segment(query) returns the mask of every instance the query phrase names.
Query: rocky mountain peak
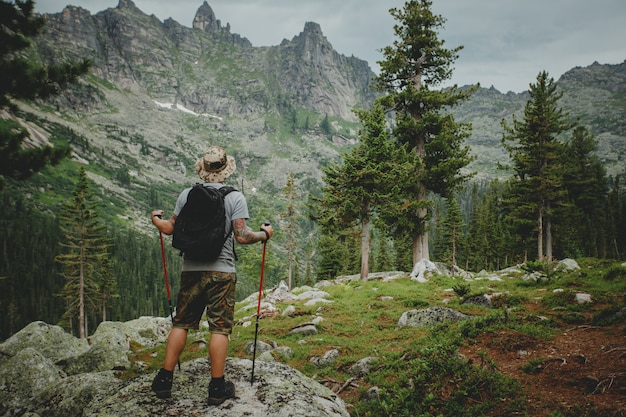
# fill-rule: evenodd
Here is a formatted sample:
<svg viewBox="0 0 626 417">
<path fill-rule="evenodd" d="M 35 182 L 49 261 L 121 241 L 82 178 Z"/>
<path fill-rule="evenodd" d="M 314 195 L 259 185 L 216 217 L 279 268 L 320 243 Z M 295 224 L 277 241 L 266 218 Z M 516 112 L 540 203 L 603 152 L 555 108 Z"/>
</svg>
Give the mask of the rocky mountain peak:
<svg viewBox="0 0 626 417">
<path fill-rule="evenodd" d="M 132 0 L 119 0 L 119 2 L 117 8 L 120 9 L 133 9 L 139 11 L 139 10 L 136 6 Z"/>
<path fill-rule="evenodd" d="M 198 9 L 195 15 L 192 26 L 194 29 L 198 29 L 209 32 L 217 32 L 222 30 L 221 21 L 217 19 L 215 14 L 209 4 L 205 1 Z M 229 24 L 224 28 L 226 32 L 230 32 L 230 26 Z"/>
<path fill-rule="evenodd" d="M 305 23 L 303 32 L 293 38 L 293 42 L 297 44 L 301 48 L 308 51 L 327 52 L 333 51 L 332 46 L 323 33 L 321 27 L 318 23 L 309 21 Z"/>
</svg>

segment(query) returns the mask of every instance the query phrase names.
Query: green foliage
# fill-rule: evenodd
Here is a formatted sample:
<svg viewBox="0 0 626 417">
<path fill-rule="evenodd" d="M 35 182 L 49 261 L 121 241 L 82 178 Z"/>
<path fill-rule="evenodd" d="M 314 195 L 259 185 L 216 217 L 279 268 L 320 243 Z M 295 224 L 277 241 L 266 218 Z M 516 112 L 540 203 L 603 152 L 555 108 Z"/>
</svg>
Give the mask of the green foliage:
<svg viewBox="0 0 626 417">
<path fill-rule="evenodd" d="M 470 416 L 483 416 L 496 410 L 506 413 L 522 409 L 523 399 L 518 382 L 492 370 L 495 365 L 488 361 L 481 365 L 474 365 L 458 355 L 457 344 L 461 341 L 454 337 L 452 328 L 441 328 L 441 333 L 435 333 L 430 341 L 423 340 L 407 347 L 403 354 L 388 362 L 376 372 L 367 377 L 368 382 L 380 388 L 378 399 L 371 401 L 361 401 L 356 406 L 358 415 L 376 416 L 381 415 L 414 416 L 459 415 Z"/>
<path fill-rule="evenodd" d="M 471 289 L 470 285 L 461 283 L 452 287 L 453 291 L 459 296 L 462 297 L 470 293 Z"/>
<path fill-rule="evenodd" d="M 90 64 L 87 60 L 77 63 L 68 63 L 57 66 L 42 66 L 29 61 L 21 53 L 29 47 L 33 38 L 42 32 L 44 21 L 42 17 L 33 15 L 34 4 L 32 0 L 14 2 L 0 1 L 0 72 L 2 76 L 0 83 L 0 109 L 8 109 L 13 113 L 18 112 L 14 100 L 24 99 L 28 100 L 48 97 L 57 93 L 67 84 L 76 82 L 79 77 L 88 71 Z M 0 187 L 4 187 L 4 178 L 25 179 L 49 164 L 54 165 L 70 153 L 70 149 L 66 147 L 53 148 L 48 145 L 32 149 L 24 148 L 22 144 L 29 134 L 19 123 L 9 120 L 0 120 L 0 178 Z"/>
<path fill-rule="evenodd" d="M 536 223 L 534 232 L 537 237 L 537 260 L 543 260 L 545 255 L 549 261 L 553 259 L 552 226 L 558 220 L 555 211 L 565 201 L 567 194 L 563 188 L 566 149 L 558 137 L 572 127 L 568 114 L 558 107 L 558 102 L 563 93 L 558 91 L 554 80 L 544 71 L 539 73 L 536 84 L 530 86 L 530 99 L 525 106 L 523 121 L 513 117 L 512 127 L 503 119 L 502 124 L 504 131 L 502 138 L 502 144 L 509 153 L 515 175 L 512 180 L 510 192 L 507 203 L 510 220 L 518 225 L 518 230 L 527 227 L 534 219 Z M 519 219 L 526 219 L 521 223 Z"/>
<path fill-rule="evenodd" d="M 388 94 L 381 101 L 387 110 L 393 110 L 395 117 L 393 136 L 398 145 L 414 156 L 411 180 L 398 182 L 399 189 L 396 193 L 396 204 L 409 203 L 400 210 L 387 210 L 389 219 L 396 219 L 394 226 L 396 233 L 410 235 L 413 239 L 413 262 L 428 258 L 428 244 L 423 238 L 427 232 L 427 223 L 432 203 L 427 199 L 430 192 L 446 197 L 452 194 L 465 181 L 473 175 L 460 172 L 473 158 L 468 147 L 463 145 L 472 127 L 468 124 L 456 122 L 452 114 L 445 112 L 466 99 L 474 92 L 475 87 L 462 90 L 453 89 L 435 90 L 443 82 L 451 77 L 453 63 L 462 47 L 444 49 L 444 42 L 438 39 L 438 29 L 444 26 L 445 18 L 432 14 L 430 1 L 408 1 L 402 10 L 393 8 L 389 11 L 398 22 L 394 29 L 397 39 L 394 44 L 383 49 L 385 59 L 380 62 L 381 71 L 374 81 L 374 87 Z"/>
<path fill-rule="evenodd" d="M 64 211 L 60 217 L 61 222 L 60 227 L 64 238 L 60 245 L 64 248 L 63 252 L 56 257 L 57 261 L 63 265 L 64 288 L 61 294 L 66 304 L 66 310 L 64 316 L 66 326 L 73 332 L 72 324 L 74 318 L 78 318 L 78 329 L 80 338 L 88 337 L 87 316 L 91 311 L 106 311 L 105 302 L 116 296 L 114 283 L 110 279 L 109 249 L 110 243 L 106 236 L 105 227 L 97 211 L 97 204 L 90 189 L 85 168 L 81 167 L 78 180 L 71 199 L 64 206 Z"/>
</svg>

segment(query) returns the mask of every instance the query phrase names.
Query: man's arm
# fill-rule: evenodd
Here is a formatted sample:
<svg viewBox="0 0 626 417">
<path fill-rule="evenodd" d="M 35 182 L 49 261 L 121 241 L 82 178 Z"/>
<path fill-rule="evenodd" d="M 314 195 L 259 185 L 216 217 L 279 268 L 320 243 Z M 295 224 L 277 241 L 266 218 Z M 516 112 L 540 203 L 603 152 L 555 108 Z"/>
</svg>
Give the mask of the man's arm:
<svg viewBox="0 0 626 417">
<path fill-rule="evenodd" d="M 234 219 L 232 222 L 233 230 L 236 241 L 240 244 L 250 244 L 262 241 L 266 241 L 272 236 L 273 232 L 272 226 L 268 224 L 261 225 L 261 231 L 257 232 L 253 231 L 247 224 L 245 219 Z"/>
<path fill-rule="evenodd" d="M 154 210 L 151 214 L 152 219 L 152 223 L 156 226 L 159 231 L 167 235 L 171 235 L 174 230 L 174 224 L 177 216 L 174 214 L 168 219 L 162 219 L 163 214 L 163 210 Z"/>
</svg>

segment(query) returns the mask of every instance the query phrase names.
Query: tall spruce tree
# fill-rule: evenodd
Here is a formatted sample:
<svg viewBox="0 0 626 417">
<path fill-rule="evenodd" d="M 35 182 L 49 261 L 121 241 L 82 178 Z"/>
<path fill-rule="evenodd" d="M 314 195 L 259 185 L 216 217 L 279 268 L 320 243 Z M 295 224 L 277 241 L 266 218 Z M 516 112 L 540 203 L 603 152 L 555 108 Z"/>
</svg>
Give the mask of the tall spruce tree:
<svg viewBox="0 0 626 417">
<path fill-rule="evenodd" d="M 450 88 L 436 90 L 452 75 L 452 65 L 457 58 L 462 46 L 451 49 L 444 48 L 444 41 L 439 39 L 437 31 L 443 27 L 446 19 L 431 12 L 432 1 L 422 0 L 407 1 L 402 10 L 394 8 L 389 11 L 399 23 L 393 27 L 397 40 L 383 49 L 385 59 L 380 62 L 380 73 L 374 81 L 374 86 L 387 94 L 383 101 L 387 110 L 394 112 L 396 125 L 393 134 L 399 145 L 405 145 L 417 158 L 416 174 L 410 182 L 402 185 L 402 193 L 398 197 L 399 210 L 391 210 L 392 215 L 389 219 L 398 233 L 412 235 L 412 255 L 413 263 L 430 258 L 428 243 L 428 225 L 429 212 L 432 202 L 428 199 L 431 193 L 447 196 L 470 176 L 461 173 L 461 169 L 471 162 L 470 150 L 462 142 L 470 135 L 471 125 L 466 123 L 457 123 L 448 110 L 470 96 L 478 86 L 459 91 L 456 85 Z"/>
<path fill-rule="evenodd" d="M 370 237 L 373 215 L 377 205 L 389 197 L 394 187 L 397 162 L 394 155 L 398 154 L 389 140 L 384 110 L 378 100 L 370 110 L 360 110 L 355 112 L 363 124 L 359 144 L 344 156 L 341 164 L 332 164 L 324 169 L 324 180 L 326 184 L 323 198 L 320 203 L 327 219 L 332 219 L 338 228 L 344 229 L 357 227 L 360 232 L 360 278 L 365 278 L 369 272 Z M 336 233 L 335 229 L 330 233 Z"/>
<path fill-rule="evenodd" d="M 608 180 L 604 166 L 595 153 L 597 149 L 597 141 L 586 127 L 578 126 L 573 131 L 571 139 L 565 144 L 564 162 L 565 166 L 563 184 L 568 193 L 568 200 L 570 204 L 565 208 L 563 217 L 574 232 L 579 248 L 573 247 L 564 256 L 583 256 L 608 257 L 608 240 L 606 239 L 608 226 L 606 220 L 608 185 Z"/>
<path fill-rule="evenodd" d="M 60 216 L 61 223 L 60 227 L 64 237 L 64 242 L 59 243 L 65 251 L 56 258 L 63 266 L 64 287 L 62 294 L 66 302 L 66 310 L 65 317 L 71 324 L 75 316 L 78 320 L 79 338 L 86 338 L 88 333 L 86 319 L 91 310 L 95 310 L 102 305 L 102 286 L 106 287 L 105 293 L 107 298 L 112 295 L 108 259 L 109 255 L 108 250 L 110 244 L 105 232 L 105 228 L 96 210 L 97 205 L 89 186 L 86 170 L 81 166 L 79 177 L 71 198 L 65 205 L 64 210 Z M 104 278 L 105 282 L 99 282 L 99 278 Z"/>
<path fill-rule="evenodd" d="M 441 257 L 444 261 L 448 262 L 453 266 L 457 266 L 459 248 L 463 239 L 463 229 L 465 225 L 463 221 L 461 210 L 455 195 L 446 199 L 446 210 L 445 217 L 442 224 L 442 239 L 444 243 L 443 250 Z"/>
<path fill-rule="evenodd" d="M 564 147 L 558 136 L 572 128 L 568 114 L 558 107 L 558 102 L 562 95 L 557 89 L 556 82 L 543 70 L 537 77 L 537 82 L 530 85 L 530 100 L 526 103 L 522 120 L 513 117 L 512 126 L 503 119 L 502 124 L 503 129 L 502 144 L 511 157 L 514 173 L 514 178 L 512 183 L 514 194 L 512 204 L 518 206 L 512 216 L 518 216 L 528 219 L 531 215 L 536 219 L 537 255 L 539 260 L 551 261 L 553 256 L 552 218 L 556 207 L 564 201 L 563 177 L 564 173 L 563 161 Z"/>
</svg>

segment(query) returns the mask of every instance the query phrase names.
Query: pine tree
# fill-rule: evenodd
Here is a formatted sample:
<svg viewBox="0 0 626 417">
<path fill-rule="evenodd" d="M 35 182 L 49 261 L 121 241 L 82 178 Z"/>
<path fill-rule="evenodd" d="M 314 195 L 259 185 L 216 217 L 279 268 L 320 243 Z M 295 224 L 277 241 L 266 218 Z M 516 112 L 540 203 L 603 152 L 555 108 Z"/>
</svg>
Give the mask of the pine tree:
<svg viewBox="0 0 626 417">
<path fill-rule="evenodd" d="M 448 262 L 453 266 L 457 266 L 458 252 L 459 247 L 463 238 L 463 230 L 464 224 L 461 211 L 458 203 L 455 197 L 446 198 L 446 214 L 442 226 L 442 237 L 444 244 L 444 252 L 442 255 L 442 259 Z"/>
<path fill-rule="evenodd" d="M 515 178 L 513 184 L 516 194 L 514 202 L 522 204 L 527 218 L 529 214 L 534 215 L 536 220 L 537 246 L 537 259 L 551 261 L 553 256 L 552 227 L 552 219 L 555 207 L 565 199 L 562 187 L 563 173 L 562 161 L 563 145 L 557 137 L 572 127 L 568 115 L 558 107 L 558 102 L 562 95 L 557 89 L 555 82 L 544 70 L 537 77 L 537 82 L 530 85 L 530 100 L 526 103 L 523 120 L 517 120 L 514 116 L 512 127 L 504 119 L 501 124 L 504 130 L 502 138 L 503 145 L 511 157 Z"/>
<path fill-rule="evenodd" d="M 32 39 L 42 32 L 44 24 L 44 18 L 33 15 L 34 5 L 33 0 L 19 1 L 14 2 L 0 1 L 0 75 L 0 110 L 7 109 L 14 114 L 18 109 L 13 100 L 20 99 L 29 100 L 48 97 L 57 93 L 69 83 L 75 83 L 79 77 L 87 72 L 91 63 L 86 60 L 76 63 L 69 63 L 58 65 L 43 66 L 29 61 L 21 53 L 29 47 Z M 17 122 L 3 118 L 0 122 L 0 189 L 4 184 L 4 178 L 25 179 L 49 164 L 56 164 L 70 153 L 71 149 L 63 146 L 55 147 L 48 146 L 32 149 L 23 148 L 22 143 L 28 136 L 27 131 Z"/>
<path fill-rule="evenodd" d="M 64 269 L 63 276 L 65 282 L 63 292 L 63 296 L 66 302 L 66 311 L 65 316 L 71 324 L 73 317 L 78 317 L 80 339 L 87 337 L 87 316 L 90 311 L 101 305 L 101 282 L 98 282 L 98 276 L 108 264 L 108 255 L 109 240 L 105 235 L 105 229 L 96 210 L 96 203 L 92 194 L 85 169 L 81 167 L 79 178 L 70 200 L 64 206 L 65 211 L 61 215 L 61 228 L 65 241 L 60 243 L 65 252 L 57 256 L 57 261 L 63 265 Z M 111 295 L 111 285 L 108 273 L 104 273 L 107 298 Z"/>
<path fill-rule="evenodd" d="M 397 219 L 400 223 L 396 229 L 397 233 L 409 233 L 412 237 L 412 253 L 413 263 L 430 258 L 428 243 L 428 231 L 427 224 L 432 203 L 429 199 L 431 192 L 446 197 L 470 176 L 461 173 L 461 169 L 472 161 L 468 147 L 463 146 L 463 140 L 469 136 L 471 125 L 464 123 L 457 123 L 452 115 L 446 112 L 451 107 L 468 98 L 477 86 L 460 91 L 454 86 L 448 89 L 434 90 L 451 77 L 453 64 L 462 48 L 445 49 L 443 40 L 438 39 L 437 31 L 444 26 L 445 19 L 432 13 L 430 9 L 433 2 L 425 0 L 407 1 L 403 10 L 391 9 L 390 13 L 399 23 L 393 28 L 398 39 L 383 49 L 385 60 L 380 62 L 381 72 L 375 80 L 375 87 L 388 94 L 384 99 L 385 107 L 395 113 L 396 125 L 393 133 L 399 145 L 406 146 L 416 157 L 415 177 L 408 183 L 404 184 L 400 201 L 402 217 Z"/>
<path fill-rule="evenodd" d="M 337 228 L 344 229 L 358 228 L 360 232 L 360 270 L 361 278 L 365 278 L 369 272 L 370 237 L 373 214 L 377 205 L 389 197 L 393 188 L 397 163 L 394 159 L 394 150 L 387 131 L 384 109 L 377 101 L 369 111 L 361 110 L 356 112 L 363 124 L 363 128 L 360 133 L 360 143 L 343 157 L 342 164 L 332 164 L 324 169 L 324 179 L 326 185 L 321 203 L 328 219 L 332 219 Z"/>
<path fill-rule="evenodd" d="M 571 257 L 580 256 L 608 257 L 608 244 L 606 240 L 608 225 L 606 221 L 608 182 L 605 169 L 598 157 L 594 153 L 597 148 L 597 142 L 587 128 L 580 126 L 574 129 L 571 139 L 565 145 L 564 154 L 565 170 L 564 168 L 563 186 L 567 191 L 569 204 L 563 208 L 559 217 L 563 219 L 560 223 L 570 230 L 572 243 L 569 248 L 564 248 L 567 252 L 563 255 Z"/>
</svg>

